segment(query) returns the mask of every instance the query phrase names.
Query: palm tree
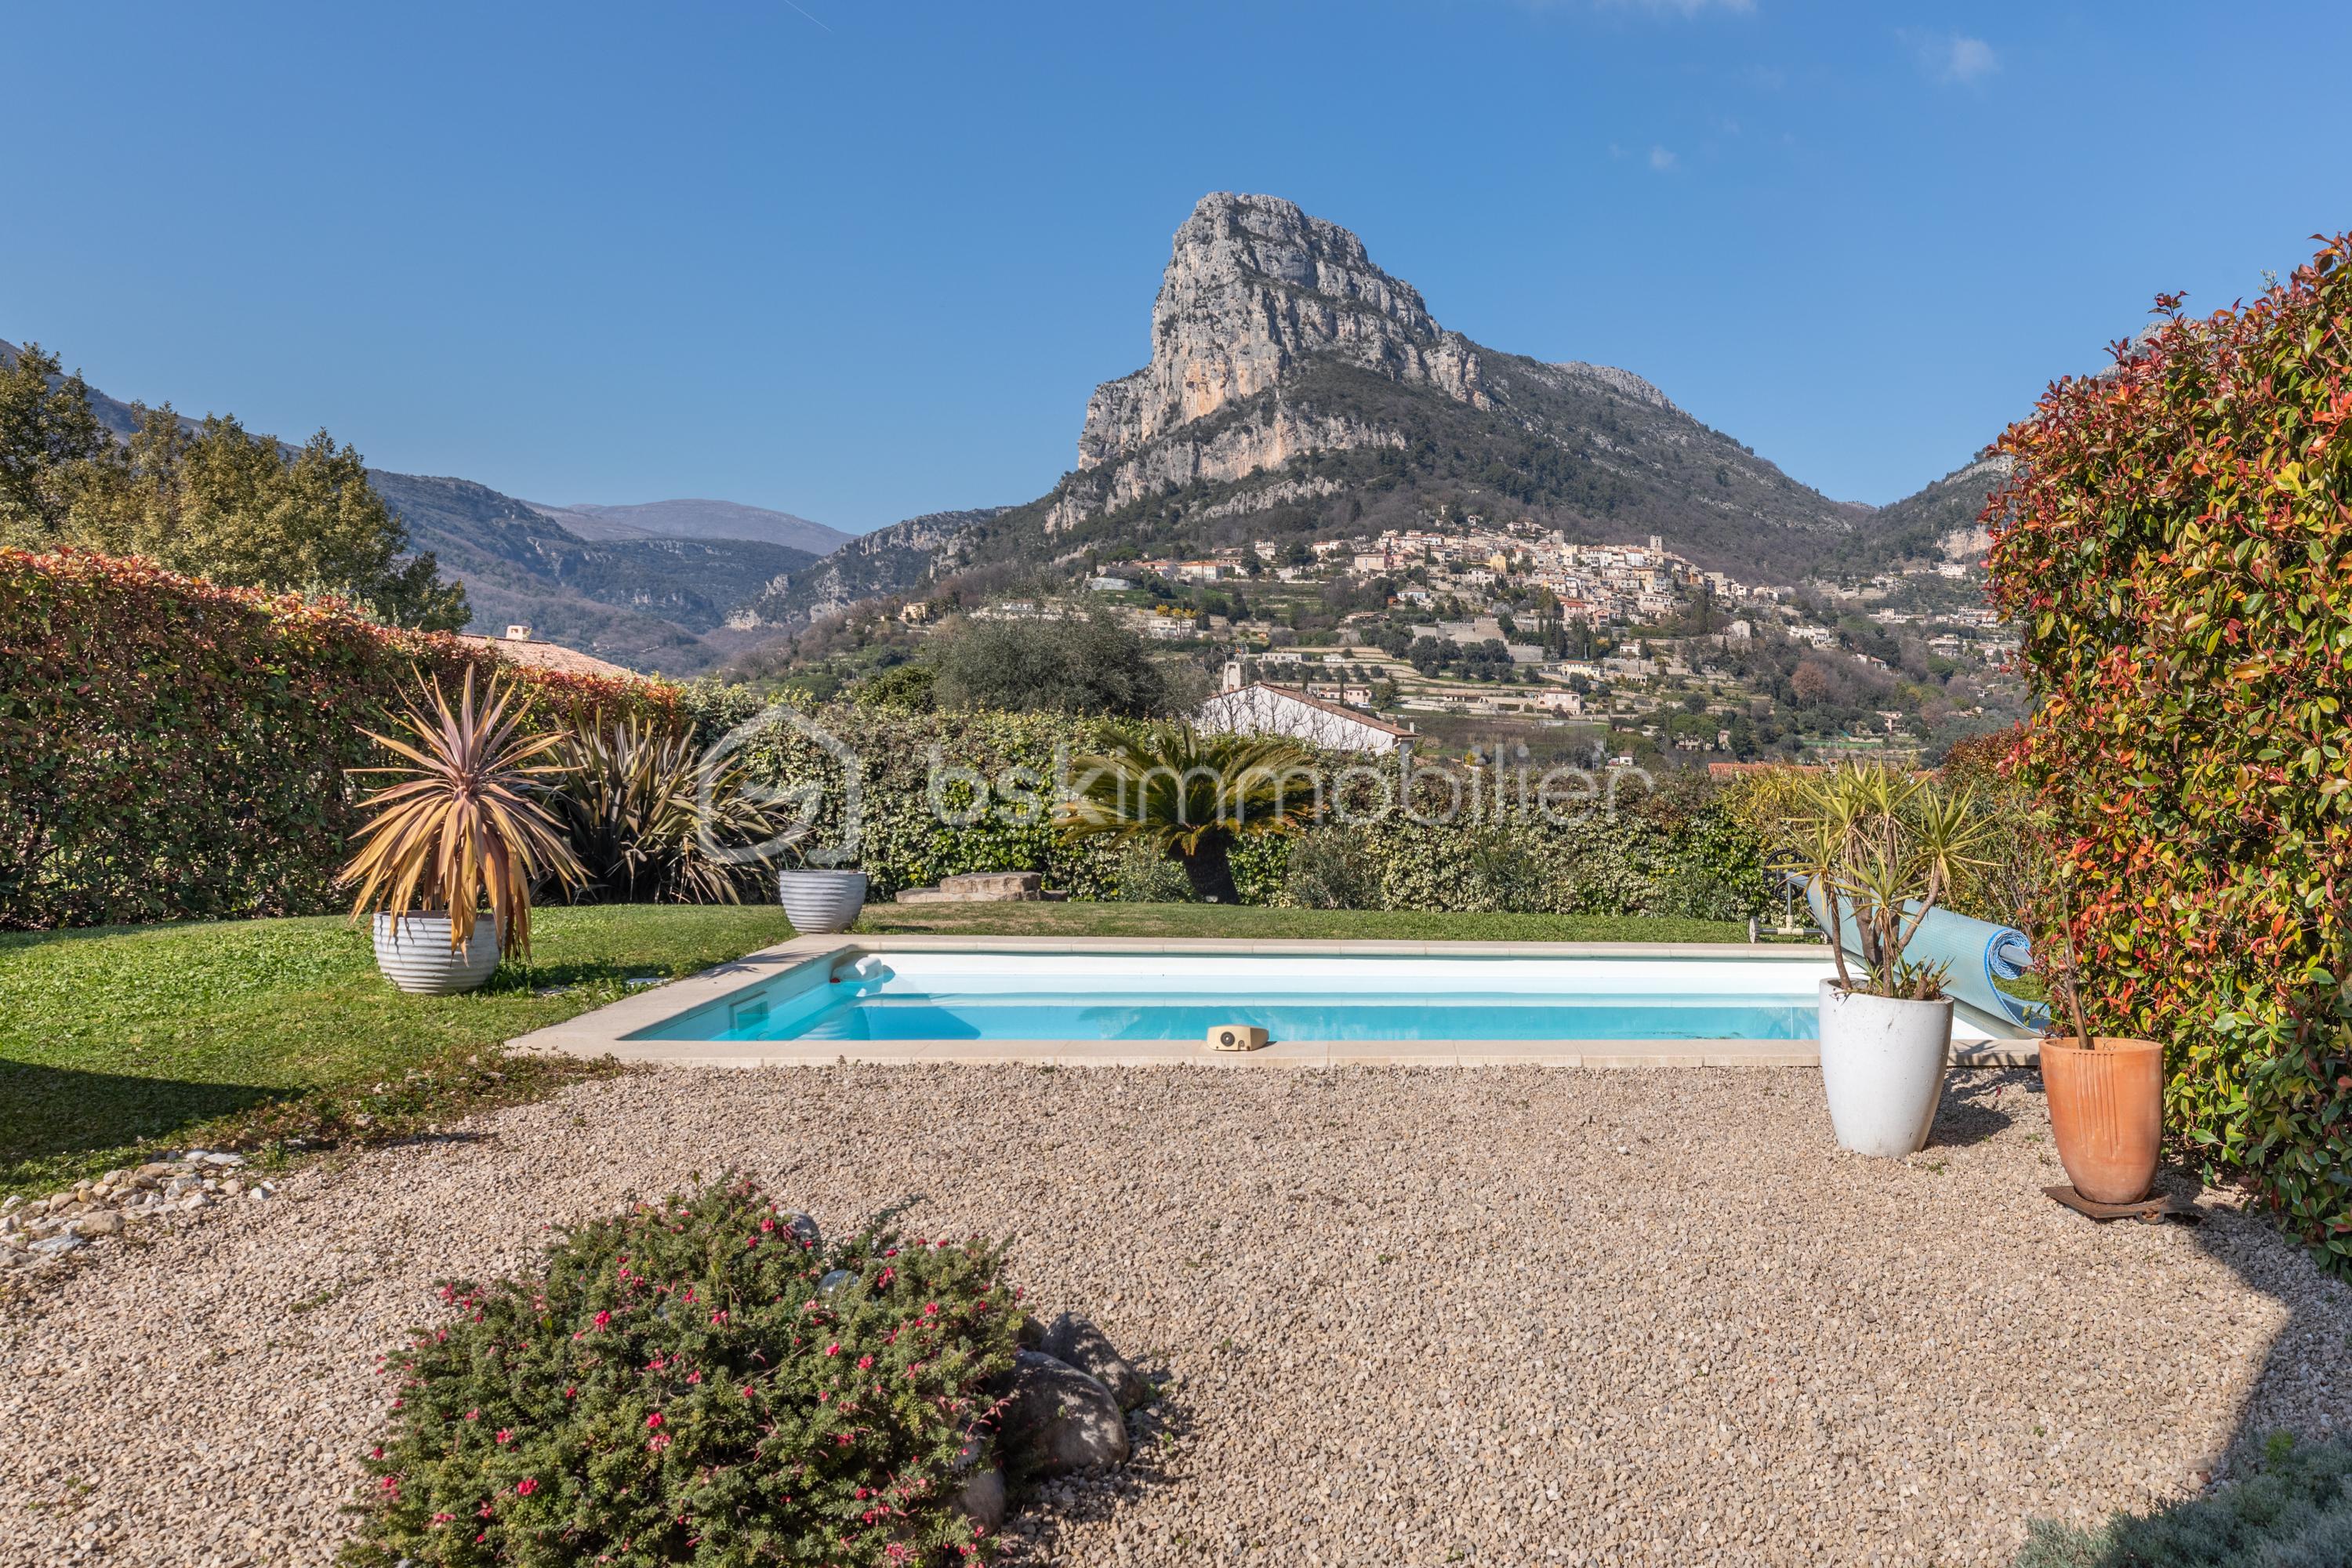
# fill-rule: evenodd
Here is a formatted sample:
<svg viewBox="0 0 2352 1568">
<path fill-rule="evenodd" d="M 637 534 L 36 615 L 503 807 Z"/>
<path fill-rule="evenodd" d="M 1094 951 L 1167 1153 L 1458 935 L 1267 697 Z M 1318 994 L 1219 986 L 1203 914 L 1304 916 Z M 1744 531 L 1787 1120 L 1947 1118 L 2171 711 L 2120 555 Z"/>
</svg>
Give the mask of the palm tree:
<svg viewBox="0 0 2352 1568">
<path fill-rule="evenodd" d="M 1119 844 L 1148 846 L 1181 863 L 1196 897 L 1214 903 L 1239 902 L 1229 858 L 1232 845 L 1246 837 L 1299 832 L 1314 818 L 1319 805 L 1319 784 L 1308 752 L 1288 742 L 1226 734 L 1202 734 L 1188 725 L 1170 722 L 1119 734 L 1097 754 L 1080 758 L 1076 797 L 1062 806 L 1058 825 L 1072 837 L 1106 837 Z"/>
</svg>

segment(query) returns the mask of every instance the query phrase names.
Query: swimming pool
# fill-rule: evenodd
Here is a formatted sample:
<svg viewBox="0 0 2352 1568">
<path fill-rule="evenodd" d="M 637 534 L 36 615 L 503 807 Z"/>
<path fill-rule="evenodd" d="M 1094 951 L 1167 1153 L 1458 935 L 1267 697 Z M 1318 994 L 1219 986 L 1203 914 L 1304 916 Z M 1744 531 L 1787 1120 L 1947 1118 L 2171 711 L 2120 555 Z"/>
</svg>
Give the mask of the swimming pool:
<svg viewBox="0 0 2352 1568">
<path fill-rule="evenodd" d="M 1264 1026 L 1275 1041 L 1623 1041 L 1658 1039 L 1807 1040 L 1816 1034 L 1816 989 L 1830 963 L 1759 958 L 1433 956 L 1299 953 L 910 952 L 853 950 L 798 966 L 625 1035 L 629 1041 L 1199 1041 L 1212 1026 L 1236 1023 Z"/>
</svg>

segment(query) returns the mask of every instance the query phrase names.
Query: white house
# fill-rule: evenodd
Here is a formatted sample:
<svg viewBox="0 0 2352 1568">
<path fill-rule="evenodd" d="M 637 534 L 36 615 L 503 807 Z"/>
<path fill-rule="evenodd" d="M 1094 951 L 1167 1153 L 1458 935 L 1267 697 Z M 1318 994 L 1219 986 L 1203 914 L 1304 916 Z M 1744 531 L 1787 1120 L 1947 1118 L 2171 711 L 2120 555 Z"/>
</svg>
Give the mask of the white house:
<svg viewBox="0 0 2352 1568">
<path fill-rule="evenodd" d="M 1286 736 L 1325 749 L 1391 752 L 1414 732 L 1370 712 L 1359 710 L 1293 689 L 1257 682 L 1221 692 L 1203 702 L 1198 727 L 1208 732 Z"/>
</svg>

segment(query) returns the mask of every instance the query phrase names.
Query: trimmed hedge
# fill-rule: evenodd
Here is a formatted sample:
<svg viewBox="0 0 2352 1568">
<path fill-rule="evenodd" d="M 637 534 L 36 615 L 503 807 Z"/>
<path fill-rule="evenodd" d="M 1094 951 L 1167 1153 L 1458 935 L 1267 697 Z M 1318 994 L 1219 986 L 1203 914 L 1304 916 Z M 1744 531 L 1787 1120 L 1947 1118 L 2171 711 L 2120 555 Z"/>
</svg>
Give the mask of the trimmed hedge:
<svg viewBox="0 0 2352 1568">
<path fill-rule="evenodd" d="M 2352 269 L 2344 236 L 2249 305 L 2191 321 L 2160 297 L 2160 323 L 2100 379 L 2060 381 L 1999 443 L 2018 467 L 1987 509 L 1997 603 L 2020 624 L 2038 707 L 2013 763 L 2056 819 L 2054 853 L 2071 900 L 2084 997 L 2095 1028 L 2166 1042 L 2168 1124 L 2202 1153 L 2209 1177 L 2241 1171 L 2332 1268 L 2352 1272 L 2352 1026 L 2344 994 L 2352 950 L 2352 770 L 2345 736 L 2352 673 Z"/>
<path fill-rule="evenodd" d="M 1233 869 L 1244 903 L 1302 902 L 1289 875 L 1294 847 L 1310 842 L 1354 858 L 1363 907 L 1412 910 L 1668 915 L 1706 919 L 1741 919 L 1765 905 L 1762 845 L 1720 791 L 1703 778 L 1675 774 L 1650 791 L 1628 784 L 1614 810 L 1557 823 L 1493 805 L 1439 826 L 1414 822 L 1396 808 L 1298 838 L 1253 838 L 1235 847 Z M 820 731 L 854 757 L 864 812 L 859 858 L 877 900 L 955 873 L 1033 869 L 1078 900 L 1133 897 L 1139 879 L 1131 859 L 1101 840 L 1069 841 L 1051 823 L 1055 780 L 1096 744 L 1109 721 L 998 712 L 915 713 L 838 704 L 797 711 L 800 723 L 771 722 L 746 743 L 751 776 L 774 788 L 823 787 L 819 840 L 836 843 L 844 826 L 843 765 L 810 731 Z M 759 717 L 763 700 L 745 689 L 700 684 L 687 687 L 680 700 L 708 742 Z M 1357 769 L 1345 784 L 1352 802 L 1368 806 L 1378 795 L 1368 770 L 1395 777 L 1396 763 L 1339 755 L 1322 759 L 1331 772 Z M 1457 780 L 1467 789 L 1469 771 L 1449 763 L 1421 763 L 1423 815 L 1433 815 Z"/>
<path fill-rule="evenodd" d="M 330 887 L 358 820 L 344 769 L 379 760 L 362 727 L 383 728 L 390 705 L 425 677 L 456 681 L 468 666 L 516 669 L 447 636 L 392 630 L 295 596 L 217 586 L 137 562 L 74 552 L 40 555 L 0 552 L 0 930 L 320 912 L 341 904 Z M 674 707 L 674 688 L 519 669 L 543 700 L 568 715 L 591 708 Z"/>
</svg>

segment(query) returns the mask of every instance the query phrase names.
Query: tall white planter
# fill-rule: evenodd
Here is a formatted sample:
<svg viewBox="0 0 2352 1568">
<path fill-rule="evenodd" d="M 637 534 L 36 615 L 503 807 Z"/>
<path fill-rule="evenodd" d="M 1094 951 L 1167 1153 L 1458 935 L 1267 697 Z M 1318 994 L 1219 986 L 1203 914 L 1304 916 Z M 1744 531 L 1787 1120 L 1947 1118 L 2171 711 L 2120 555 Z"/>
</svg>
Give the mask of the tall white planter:
<svg viewBox="0 0 2352 1568">
<path fill-rule="evenodd" d="M 1822 1078 L 1839 1146 L 1873 1156 L 1900 1158 L 1925 1146 L 1939 1102 L 1949 1051 L 1953 1010 L 1950 998 L 1929 1002 L 1888 998 L 1840 990 L 1833 981 L 1823 980 L 1818 991 Z"/>
<path fill-rule="evenodd" d="M 499 951 L 495 921 L 488 915 L 478 918 L 465 947 L 453 952 L 450 947 L 451 921 L 446 914 L 409 914 L 395 923 L 388 913 L 379 911 L 373 918 L 373 951 L 381 972 L 402 991 L 423 994 L 448 994 L 469 991 L 480 985 L 499 965 Z"/>
<path fill-rule="evenodd" d="M 866 898 L 867 876 L 863 871 L 822 869 L 781 870 L 778 874 L 780 901 L 796 932 L 803 934 L 835 933 L 846 930 L 856 919 Z"/>
</svg>

